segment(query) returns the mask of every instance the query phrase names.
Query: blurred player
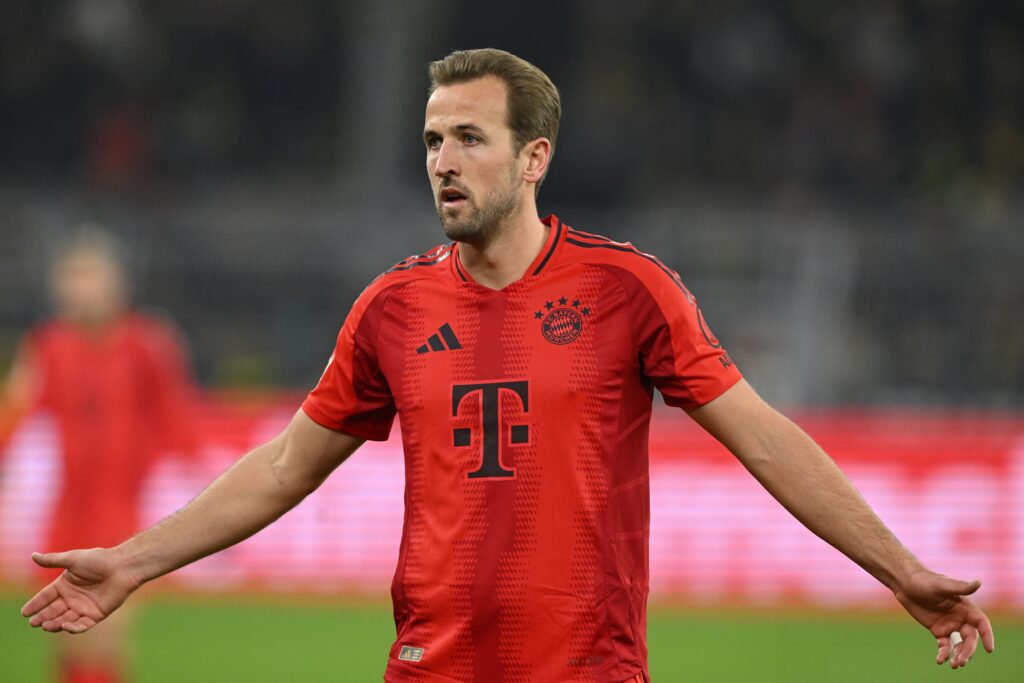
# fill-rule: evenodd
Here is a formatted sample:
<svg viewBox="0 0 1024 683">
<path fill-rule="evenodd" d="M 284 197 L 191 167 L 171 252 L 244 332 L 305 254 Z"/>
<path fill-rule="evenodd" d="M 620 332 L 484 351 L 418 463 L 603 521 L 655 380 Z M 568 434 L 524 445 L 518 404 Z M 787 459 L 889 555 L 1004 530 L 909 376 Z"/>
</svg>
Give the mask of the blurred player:
<svg viewBox="0 0 1024 683">
<path fill-rule="evenodd" d="M 34 408 L 50 412 L 59 430 L 62 468 L 59 493 L 45 545 L 49 548 L 109 546 L 138 531 L 140 486 L 159 451 L 170 449 L 185 455 L 193 455 L 192 387 L 178 335 L 165 322 L 130 311 L 126 274 L 115 242 L 106 234 L 89 228 L 77 235 L 52 265 L 51 286 L 59 316 L 31 330 L 22 343 L 6 386 L 2 429 L 9 434 L 23 415 Z M 60 679 L 68 683 L 106 683 L 124 680 L 129 615 L 125 613 L 80 639 L 63 637 L 56 641 Z M 41 586 L 54 579 L 57 573 L 47 569 L 40 577 Z"/>
<path fill-rule="evenodd" d="M 67 573 L 28 602 L 22 613 L 48 631 L 84 632 L 111 613 L 141 584 L 247 537 L 296 505 L 367 439 L 386 440 L 396 414 L 401 422 L 406 465 L 405 527 L 392 589 L 397 630 L 384 677 L 391 682 L 513 681 L 622 683 L 648 680 L 646 636 L 649 516 L 647 440 L 654 387 L 727 446 L 787 510 L 889 587 L 903 606 L 934 635 L 940 660 L 964 666 L 981 640 L 991 651 L 994 637 L 985 614 L 966 597 L 981 585 L 943 577 L 924 568 L 883 525 L 835 465 L 807 435 L 761 400 L 741 376 L 675 272 L 628 244 L 572 229 L 553 216 L 538 218 L 535 196 L 552 158 L 560 114 L 559 94 L 549 79 L 534 66 L 499 50 L 457 52 L 432 66 L 423 137 L 427 168 L 442 226 L 452 242 L 394 265 L 366 288 L 351 310 L 321 380 L 281 435 L 244 457 L 180 512 L 116 547 L 34 556 L 41 565 L 68 568 Z M 955 629 L 965 640 L 953 653 L 949 638 Z M 624 131 L 608 153 L 636 132 Z"/>
</svg>

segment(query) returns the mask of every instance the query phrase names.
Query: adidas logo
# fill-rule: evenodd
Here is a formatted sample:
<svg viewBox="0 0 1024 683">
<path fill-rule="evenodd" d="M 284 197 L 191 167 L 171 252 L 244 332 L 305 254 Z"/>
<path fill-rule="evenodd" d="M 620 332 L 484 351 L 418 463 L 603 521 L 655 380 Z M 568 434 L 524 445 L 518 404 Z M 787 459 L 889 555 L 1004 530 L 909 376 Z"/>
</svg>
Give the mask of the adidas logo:
<svg viewBox="0 0 1024 683">
<path fill-rule="evenodd" d="M 461 349 L 462 346 L 448 323 L 446 323 L 439 328 L 438 333 L 433 334 L 428 338 L 427 343 L 417 348 L 415 353 L 422 354 L 432 351 L 436 352 Z"/>
</svg>

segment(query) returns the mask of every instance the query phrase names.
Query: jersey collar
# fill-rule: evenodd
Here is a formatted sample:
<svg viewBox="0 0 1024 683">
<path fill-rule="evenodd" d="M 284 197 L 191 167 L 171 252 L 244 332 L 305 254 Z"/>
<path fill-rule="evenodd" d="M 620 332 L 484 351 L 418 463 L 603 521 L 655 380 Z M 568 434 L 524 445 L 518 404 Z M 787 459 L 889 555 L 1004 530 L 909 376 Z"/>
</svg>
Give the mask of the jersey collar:
<svg viewBox="0 0 1024 683">
<path fill-rule="evenodd" d="M 550 228 L 545 242 L 537 256 L 527 269 L 523 277 L 519 280 L 508 285 L 506 289 L 524 281 L 540 276 L 545 270 L 550 269 L 561 246 L 565 240 L 566 228 L 555 215 L 551 214 L 541 221 Z M 453 274 L 461 282 L 485 289 L 490 289 L 478 284 L 460 262 L 458 245 L 456 241 L 451 259 Z"/>
</svg>

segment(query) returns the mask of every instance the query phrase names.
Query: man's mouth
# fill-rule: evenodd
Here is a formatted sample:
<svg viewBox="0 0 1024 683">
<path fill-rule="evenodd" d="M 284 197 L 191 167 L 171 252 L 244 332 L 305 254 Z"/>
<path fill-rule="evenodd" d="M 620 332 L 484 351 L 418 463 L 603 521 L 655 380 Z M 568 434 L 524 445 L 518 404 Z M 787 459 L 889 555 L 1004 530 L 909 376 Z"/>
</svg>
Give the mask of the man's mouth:
<svg viewBox="0 0 1024 683">
<path fill-rule="evenodd" d="M 467 200 L 467 195 L 456 189 L 449 187 L 441 190 L 439 195 L 442 205 L 449 208 L 459 206 Z"/>
</svg>

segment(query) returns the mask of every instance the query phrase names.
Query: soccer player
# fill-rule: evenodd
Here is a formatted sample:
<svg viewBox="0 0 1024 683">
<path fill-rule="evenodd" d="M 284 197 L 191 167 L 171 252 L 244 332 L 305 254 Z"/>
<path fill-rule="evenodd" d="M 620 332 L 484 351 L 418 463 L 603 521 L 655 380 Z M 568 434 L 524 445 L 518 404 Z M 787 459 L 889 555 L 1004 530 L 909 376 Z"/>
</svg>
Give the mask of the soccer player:
<svg viewBox="0 0 1024 683">
<path fill-rule="evenodd" d="M 775 497 L 806 525 L 881 581 L 938 642 L 938 661 L 965 666 L 981 640 L 991 652 L 994 636 L 986 615 L 968 598 L 981 584 L 951 579 L 927 570 L 889 532 L 826 454 L 807 435 L 757 397 L 710 330 L 694 298 L 673 270 L 630 245 L 571 228 L 554 216 L 538 218 L 535 197 L 552 158 L 561 109 L 557 89 L 538 68 L 506 52 L 488 49 L 456 52 L 430 66 L 432 84 L 422 137 L 440 223 L 451 242 L 396 264 L 371 283 L 353 305 L 322 377 L 282 434 L 245 456 L 178 513 L 116 547 L 35 555 L 35 562 L 67 572 L 26 604 L 22 613 L 47 631 L 83 632 L 106 617 L 143 583 L 248 537 L 298 503 L 367 440 L 387 439 L 396 413 L 400 421 L 406 464 L 405 523 L 392 590 L 397 633 L 384 674 L 385 681 L 647 682 L 646 620 L 649 517 L 647 440 L 654 388 L 726 445 Z M 964 640 L 955 650 L 949 638 L 956 630 Z"/>
<path fill-rule="evenodd" d="M 26 413 L 36 408 L 49 412 L 55 420 L 61 443 L 61 481 L 55 509 L 45 543 L 47 548 L 110 546 L 138 531 L 138 498 L 145 475 L 161 451 L 170 448 L 187 457 L 195 454 L 192 424 L 192 384 L 177 333 L 163 321 L 130 311 L 126 274 L 117 245 L 109 235 L 93 228 L 78 233 L 54 262 L 50 278 L 59 316 L 30 330 L 22 344 L 0 400 L 0 444 Z M 60 638 L 55 641 L 58 672 L 65 683 L 111 683 L 124 679 L 129 613 L 113 615 L 108 623 L 80 638 Z M 39 569 L 40 587 L 56 578 L 57 571 Z"/>
</svg>

